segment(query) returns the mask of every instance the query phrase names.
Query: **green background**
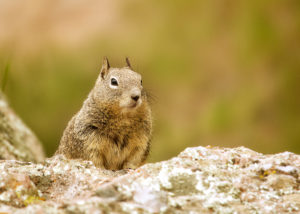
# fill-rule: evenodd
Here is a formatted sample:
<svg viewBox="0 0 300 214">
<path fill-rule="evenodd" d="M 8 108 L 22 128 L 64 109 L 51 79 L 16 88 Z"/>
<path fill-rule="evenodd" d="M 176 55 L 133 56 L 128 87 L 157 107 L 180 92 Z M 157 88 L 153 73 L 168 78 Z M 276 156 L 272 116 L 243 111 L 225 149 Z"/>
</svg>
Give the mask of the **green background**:
<svg viewBox="0 0 300 214">
<path fill-rule="evenodd" d="M 153 104 L 154 120 L 154 132 L 150 162 L 164 160 L 176 155 L 186 147 L 195 146 L 223 146 L 227 147 L 246 146 L 259 152 L 270 153 L 290 151 L 300 154 L 300 1 L 263 1 L 259 0 L 243 1 L 194 0 L 184 1 L 175 0 L 171 1 L 97 1 L 91 0 L 66 1 L 18 1 L 4 0 L 0 2 L 0 83 L 13 108 L 32 129 L 42 141 L 47 155 L 51 156 L 56 149 L 65 126 L 70 119 L 80 108 L 81 104 L 94 84 L 100 69 L 103 56 L 108 56 L 113 67 L 125 66 L 125 57 L 128 56 L 134 69 L 143 75 L 143 85 L 156 97 Z"/>
</svg>

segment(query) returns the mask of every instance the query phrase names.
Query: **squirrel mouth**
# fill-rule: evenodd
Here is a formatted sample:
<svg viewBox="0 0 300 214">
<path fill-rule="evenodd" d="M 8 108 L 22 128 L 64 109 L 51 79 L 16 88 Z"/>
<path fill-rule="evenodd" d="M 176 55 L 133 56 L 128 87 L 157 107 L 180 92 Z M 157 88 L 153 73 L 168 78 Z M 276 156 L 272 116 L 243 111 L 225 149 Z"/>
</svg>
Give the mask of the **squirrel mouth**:
<svg viewBox="0 0 300 214">
<path fill-rule="evenodd" d="M 139 107 L 142 103 L 141 100 L 136 101 L 132 102 L 126 107 L 129 109 L 135 109 Z"/>
<path fill-rule="evenodd" d="M 132 103 L 130 106 L 129 104 L 129 108 L 133 108 L 132 109 L 136 107 L 137 107 L 138 104 L 139 103 L 136 102 Z"/>
<path fill-rule="evenodd" d="M 140 105 L 141 107 L 142 102 L 141 100 L 135 101 L 133 101 L 133 100 L 129 102 L 125 104 L 126 103 L 122 104 L 121 102 L 120 107 L 123 108 L 124 110 L 128 109 L 126 110 L 133 110 L 137 109 Z"/>
</svg>

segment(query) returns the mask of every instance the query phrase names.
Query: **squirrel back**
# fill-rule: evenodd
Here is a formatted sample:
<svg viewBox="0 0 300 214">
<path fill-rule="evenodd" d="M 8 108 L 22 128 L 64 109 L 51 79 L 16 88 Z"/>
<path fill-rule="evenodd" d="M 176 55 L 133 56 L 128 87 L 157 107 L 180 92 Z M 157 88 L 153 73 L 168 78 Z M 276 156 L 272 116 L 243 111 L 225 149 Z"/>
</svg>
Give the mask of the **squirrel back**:
<svg viewBox="0 0 300 214">
<path fill-rule="evenodd" d="M 82 108 L 73 117 L 69 122 L 62 136 L 59 147 L 55 154 L 64 154 L 67 158 L 76 159 L 78 158 L 93 161 L 97 167 L 114 170 L 129 168 L 135 169 L 144 163 L 149 153 L 152 130 L 152 121 L 151 110 L 146 91 L 143 89 L 141 75 L 132 70 L 128 59 L 126 57 L 127 67 L 121 68 L 111 68 L 105 56 L 101 71 L 95 85 L 84 102 Z"/>
</svg>

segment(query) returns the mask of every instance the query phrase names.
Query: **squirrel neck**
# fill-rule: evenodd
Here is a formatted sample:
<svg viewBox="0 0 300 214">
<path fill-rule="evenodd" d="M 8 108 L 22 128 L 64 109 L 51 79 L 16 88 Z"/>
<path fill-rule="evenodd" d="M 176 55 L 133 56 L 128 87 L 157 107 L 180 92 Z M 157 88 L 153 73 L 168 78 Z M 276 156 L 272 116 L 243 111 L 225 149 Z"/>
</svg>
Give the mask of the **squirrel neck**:
<svg viewBox="0 0 300 214">
<path fill-rule="evenodd" d="M 125 112 L 119 107 L 119 103 L 110 101 L 108 102 L 96 100 L 90 95 L 86 101 L 85 101 L 81 110 L 79 113 L 81 118 L 82 116 L 87 119 L 87 124 L 95 127 L 101 131 L 105 132 L 108 130 L 117 132 L 128 127 L 142 126 L 147 125 L 147 120 L 150 114 L 151 113 L 147 111 L 147 107 L 143 104 L 136 109 L 134 109 L 131 111 Z"/>
</svg>

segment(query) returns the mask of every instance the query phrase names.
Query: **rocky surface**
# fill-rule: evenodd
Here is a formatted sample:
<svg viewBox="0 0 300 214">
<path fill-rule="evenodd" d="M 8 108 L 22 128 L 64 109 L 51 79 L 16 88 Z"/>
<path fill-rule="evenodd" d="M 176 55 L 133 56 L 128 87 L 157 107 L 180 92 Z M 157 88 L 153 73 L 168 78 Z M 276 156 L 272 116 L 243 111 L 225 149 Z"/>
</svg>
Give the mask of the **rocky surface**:
<svg viewBox="0 0 300 214">
<path fill-rule="evenodd" d="M 37 138 L 32 132 L 21 120 L 8 105 L 6 100 L 4 96 L 0 90 L 0 159 L 12 159 L 24 161 L 32 161 L 34 162 L 43 161 L 45 157 L 41 144 Z"/>
<path fill-rule="evenodd" d="M 243 147 L 231 149 L 225 148 L 196 147 L 188 148 L 176 157 L 163 162 L 147 164 L 135 170 L 111 171 L 97 169 L 91 162 L 76 160 L 67 160 L 62 156 L 57 156 L 39 164 L 28 162 L 5 160 L 0 161 L 0 212 L 5 213 L 300 213 L 300 179 L 299 175 L 300 169 L 300 156 L 289 152 L 272 155 L 263 155 Z"/>
</svg>

